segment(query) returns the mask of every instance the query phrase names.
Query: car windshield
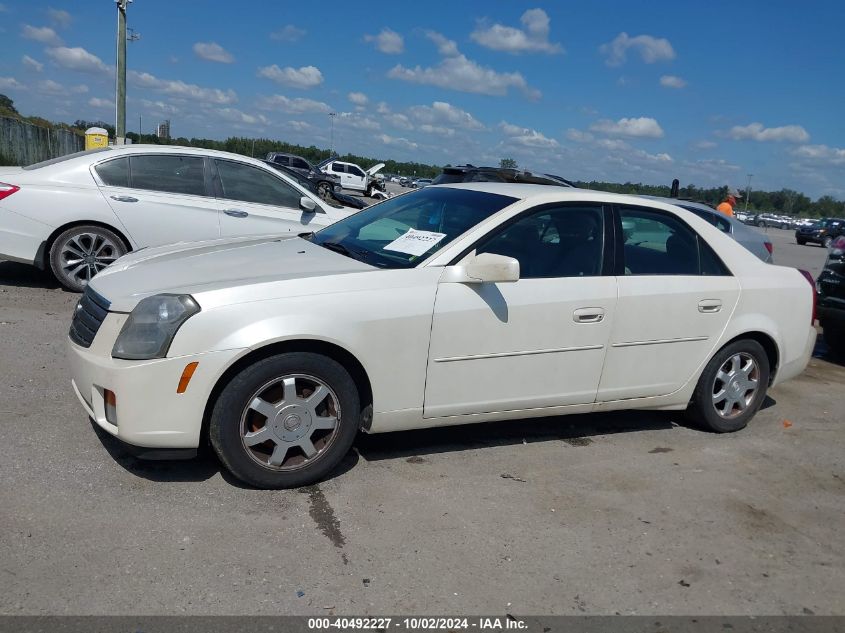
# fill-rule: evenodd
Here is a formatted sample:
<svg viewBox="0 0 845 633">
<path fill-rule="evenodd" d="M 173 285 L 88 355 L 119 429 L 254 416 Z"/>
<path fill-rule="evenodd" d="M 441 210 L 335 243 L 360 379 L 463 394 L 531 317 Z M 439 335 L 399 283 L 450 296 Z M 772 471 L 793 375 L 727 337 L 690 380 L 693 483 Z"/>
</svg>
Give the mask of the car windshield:
<svg viewBox="0 0 845 633">
<path fill-rule="evenodd" d="M 392 198 L 335 223 L 305 239 L 347 256 L 381 268 L 410 268 L 422 261 L 483 220 L 516 201 L 513 197 L 468 190 L 445 188 L 426 188 L 419 191 Z"/>
</svg>

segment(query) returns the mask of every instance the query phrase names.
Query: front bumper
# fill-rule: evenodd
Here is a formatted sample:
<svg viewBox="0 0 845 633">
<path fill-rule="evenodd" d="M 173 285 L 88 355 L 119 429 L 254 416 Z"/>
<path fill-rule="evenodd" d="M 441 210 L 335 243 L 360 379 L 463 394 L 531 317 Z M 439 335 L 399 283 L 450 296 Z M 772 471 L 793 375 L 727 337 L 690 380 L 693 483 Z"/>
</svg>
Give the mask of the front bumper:
<svg viewBox="0 0 845 633">
<path fill-rule="evenodd" d="M 69 360 L 73 389 L 87 415 L 102 429 L 126 443 L 138 447 L 162 449 L 198 448 L 206 404 L 218 379 L 239 354 L 241 350 L 228 350 L 170 358 L 141 361 L 130 361 L 111 358 L 111 347 L 126 315 L 110 313 L 106 318 L 91 347 L 83 348 L 68 339 Z M 183 371 L 190 362 L 199 362 L 185 393 L 178 394 L 176 390 Z M 111 419 L 107 418 L 105 390 L 115 393 L 116 405 Z"/>
</svg>

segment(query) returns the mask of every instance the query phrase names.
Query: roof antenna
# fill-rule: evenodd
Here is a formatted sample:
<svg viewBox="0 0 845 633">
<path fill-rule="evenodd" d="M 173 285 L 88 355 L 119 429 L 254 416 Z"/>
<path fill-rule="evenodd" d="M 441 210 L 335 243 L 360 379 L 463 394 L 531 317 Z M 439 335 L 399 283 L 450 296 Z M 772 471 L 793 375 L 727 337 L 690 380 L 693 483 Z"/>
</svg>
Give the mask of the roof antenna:
<svg viewBox="0 0 845 633">
<path fill-rule="evenodd" d="M 671 187 L 670 196 L 672 198 L 679 198 L 679 180 L 677 179 L 673 179 Z"/>
</svg>

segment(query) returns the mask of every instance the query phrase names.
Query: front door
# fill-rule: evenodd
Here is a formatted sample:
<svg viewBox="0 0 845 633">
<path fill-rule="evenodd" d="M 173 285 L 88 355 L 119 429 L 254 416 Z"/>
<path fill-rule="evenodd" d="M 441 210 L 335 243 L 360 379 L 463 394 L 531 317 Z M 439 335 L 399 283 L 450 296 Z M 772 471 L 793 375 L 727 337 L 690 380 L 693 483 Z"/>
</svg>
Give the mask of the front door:
<svg viewBox="0 0 845 633">
<path fill-rule="evenodd" d="M 270 235 L 316 230 L 329 223 L 325 213 L 319 205 L 315 212 L 306 212 L 299 207 L 302 193 L 275 173 L 252 165 L 224 159 L 215 159 L 215 186 L 218 191 L 220 210 L 220 227 L 222 236 L 227 237 L 265 234 Z"/>
<path fill-rule="evenodd" d="M 527 212 L 481 241 L 475 251 L 494 253 L 516 258 L 520 264 L 520 280 L 510 283 L 484 284 L 440 283 L 436 296 L 423 412 L 426 418 L 591 403 L 595 400 L 610 331 L 615 318 L 616 284 L 605 249 L 605 228 L 610 216 L 600 205 L 556 205 Z"/>
<path fill-rule="evenodd" d="M 618 271 L 619 301 L 598 396 L 599 402 L 666 395 L 681 389 L 712 354 L 738 301 L 740 286 L 711 249 L 690 227 L 672 214 L 642 207 L 624 207 L 619 209 L 619 229 L 623 238 Z"/>
</svg>

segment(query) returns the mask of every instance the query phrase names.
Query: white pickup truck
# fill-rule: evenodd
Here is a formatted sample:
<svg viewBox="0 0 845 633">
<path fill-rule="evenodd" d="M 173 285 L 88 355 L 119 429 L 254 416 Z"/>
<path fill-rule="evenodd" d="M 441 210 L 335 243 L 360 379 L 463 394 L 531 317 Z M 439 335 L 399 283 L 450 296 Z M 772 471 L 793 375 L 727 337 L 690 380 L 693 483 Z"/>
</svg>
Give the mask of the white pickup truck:
<svg viewBox="0 0 845 633">
<path fill-rule="evenodd" d="M 365 192 L 368 197 L 372 197 L 375 189 L 375 174 L 382 169 L 385 165 L 384 163 L 378 163 L 366 171 L 356 164 L 337 160 L 333 160 L 320 164 L 319 167 L 323 172 L 339 176 L 341 185 L 344 189 Z"/>
</svg>

